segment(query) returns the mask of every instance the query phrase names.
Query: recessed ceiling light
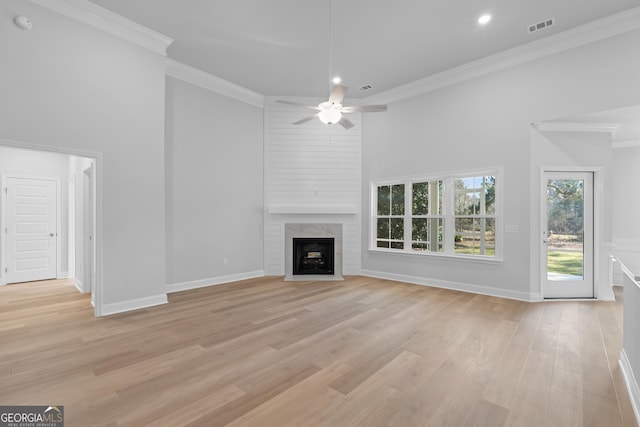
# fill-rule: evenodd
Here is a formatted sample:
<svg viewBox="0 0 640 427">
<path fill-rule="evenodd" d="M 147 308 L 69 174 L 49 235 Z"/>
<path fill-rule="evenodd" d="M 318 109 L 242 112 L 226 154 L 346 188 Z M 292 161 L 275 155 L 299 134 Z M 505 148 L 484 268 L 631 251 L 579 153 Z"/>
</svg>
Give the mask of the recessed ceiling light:
<svg viewBox="0 0 640 427">
<path fill-rule="evenodd" d="M 333 78 L 332 81 L 334 84 L 338 84 L 341 83 L 341 78 L 337 76 Z"/>
<path fill-rule="evenodd" d="M 489 14 L 485 14 L 481 16 L 480 16 L 478 20 L 478 23 L 482 25 L 484 25 L 491 21 L 492 16 Z"/>
</svg>

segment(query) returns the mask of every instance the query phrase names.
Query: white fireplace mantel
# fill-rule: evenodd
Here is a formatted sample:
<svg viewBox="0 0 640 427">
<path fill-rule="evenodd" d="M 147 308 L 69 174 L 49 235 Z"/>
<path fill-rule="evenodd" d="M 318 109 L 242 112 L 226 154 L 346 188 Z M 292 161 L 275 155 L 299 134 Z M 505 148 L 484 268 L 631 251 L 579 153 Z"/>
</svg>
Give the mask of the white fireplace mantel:
<svg viewBox="0 0 640 427">
<path fill-rule="evenodd" d="M 358 206 L 355 204 L 298 204 L 276 203 L 271 203 L 268 208 L 268 212 L 271 214 L 358 214 Z"/>
</svg>

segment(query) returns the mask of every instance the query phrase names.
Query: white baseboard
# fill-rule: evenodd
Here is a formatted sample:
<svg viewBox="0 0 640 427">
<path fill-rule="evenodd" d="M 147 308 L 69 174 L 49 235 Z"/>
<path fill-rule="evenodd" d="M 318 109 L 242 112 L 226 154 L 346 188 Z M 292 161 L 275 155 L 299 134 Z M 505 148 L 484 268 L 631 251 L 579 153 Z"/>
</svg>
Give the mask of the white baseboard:
<svg viewBox="0 0 640 427">
<path fill-rule="evenodd" d="M 362 275 L 375 278 L 379 278 L 421 285 L 473 293 L 528 302 L 541 301 L 541 296 L 532 294 L 525 292 L 502 289 L 457 282 L 446 281 L 435 279 L 390 273 L 371 270 L 363 270 Z"/>
<path fill-rule="evenodd" d="M 166 293 L 159 295 L 147 297 L 115 303 L 107 304 L 102 304 L 101 316 L 105 316 L 149 307 L 159 305 L 166 304 L 168 301 Z"/>
<path fill-rule="evenodd" d="M 69 272 L 70 271 L 60 271 L 57 278 L 60 279 L 67 279 L 72 278 Z"/>
<path fill-rule="evenodd" d="M 638 425 L 640 425 L 640 388 L 636 379 L 625 350 L 623 349 L 621 353 L 619 362 L 624 378 Z"/>
<path fill-rule="evenodd" d="M 169 284 L 166 285 L 166 292 L 170 293 L 199 288 L 223 284 L 233 282 L 262 277 L 266 276 L 264 270 L 259 270 L 257 271 L 230 275 L 198 280 Z"/>
<path fill-rule="evenodd" d="M 74 285 L 79 292 L 82 293 L 87 293 L 87 291 L 85 291 L 84 286 L 81 280 L 74 278 L 73 281 Z"/>
</svg>

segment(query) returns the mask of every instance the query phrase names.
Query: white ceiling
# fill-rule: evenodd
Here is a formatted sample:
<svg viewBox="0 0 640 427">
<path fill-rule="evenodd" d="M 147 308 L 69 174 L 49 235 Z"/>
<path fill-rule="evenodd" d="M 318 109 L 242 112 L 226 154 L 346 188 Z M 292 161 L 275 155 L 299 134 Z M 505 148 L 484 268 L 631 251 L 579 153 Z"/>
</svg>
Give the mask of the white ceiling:
<svg viewBox="0 0 640 427">
<path fill-rule="evenodd" d="M 369 96 L 535 40 L 639 6 L 640 0 L 393 0 L 332 0 L 333 69 L 350 89 L 349 98 Z M 264 95 L 289 96 L 324 96 L 329 92 L 330 48 L 329 0 L 90 0 L 96 4 L 175 39 L 168 51 L 168 57 Z M 549 18 L 555 18 L 555 26 L 530 34 L 527 26 Z M 482 13 L 492 13 L 493 19 L 486 27 L 479 26 L 476 21 Z M 358 88 L 367 84 L 374 87 L 362 92 Z"/>
</svg>

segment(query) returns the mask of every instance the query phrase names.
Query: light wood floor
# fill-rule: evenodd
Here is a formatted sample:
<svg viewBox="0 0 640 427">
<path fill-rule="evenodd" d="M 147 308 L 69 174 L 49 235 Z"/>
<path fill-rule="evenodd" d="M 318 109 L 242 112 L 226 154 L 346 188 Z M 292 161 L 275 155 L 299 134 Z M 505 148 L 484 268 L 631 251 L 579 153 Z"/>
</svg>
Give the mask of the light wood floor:
<svg viewBox="0 0 640 427">
<path fill-rule="evenodd" d="M 343 282 L 283 282 L 281 278 L 265 278 L 172 294 L 168 305 L 104 318 L 94 319 L 88 299 L 63 280 L 0 287 L 0 405 L 65 405 L 66 426 L 184 426 L 426 426 L 636 426 L 617 360 L 620 354 L 622 322 L 621 293 L 617 303 L 591 302 L 528 303 L 361 277 L 352 277 Z"/>
</svg>

